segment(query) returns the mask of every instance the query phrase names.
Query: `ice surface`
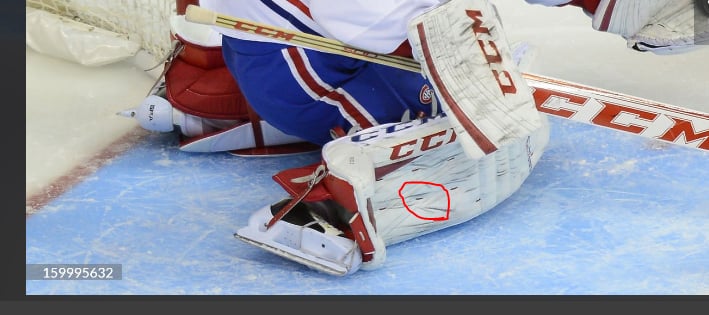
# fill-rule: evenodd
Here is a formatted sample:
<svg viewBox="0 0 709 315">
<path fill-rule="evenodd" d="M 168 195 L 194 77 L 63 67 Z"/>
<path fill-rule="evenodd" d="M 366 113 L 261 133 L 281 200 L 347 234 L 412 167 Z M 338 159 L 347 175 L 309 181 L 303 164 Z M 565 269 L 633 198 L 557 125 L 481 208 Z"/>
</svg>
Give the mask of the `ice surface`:
<svg viewBox="0 0 709 315">
<path fill-rule="evenodd" d="M 525 294 L 627 294 L 709 295 L 709 152 L 661 143 L 640 137 L 551 117 L 552 137 L 548 149 L 530 177 L 516 194 L 488 213 L 460 225 L 389 247 L 384 267 L 373 271 L 361 271 L 344 278 L 328 276 L 236 240 L 233 235 L 253 211 L 284 196 L 284 192 L 269 177 L 278 171 L 318 161 L 317 153 L 283 158 L 241 158 L 224 153 L 199 154 L 178 151 L 176 135 L 151 133 L 32 215 L 26 221 L 26 262 L 48 264 L 122 264 L 123 279 L 111 281 L 26 281 L 27 295 L 344 295 L 475 294 L 480 295 Z M 497 1 L 511 40 L 524 40 L 537 47 L 534 72 L 709 112 L 709 49 L 680 56 L 656 56 L 630 52 L 621 39 L 590 30 L 589 19 L 574 8 L 548 8 L 512 1 Z M 78 163 L 135 126 L 113 113 L 138 103 L 152 83 L 149 78 L 134 84 L 135 69 L 119 70 L 110 86 L 81 89 L 78 76 L 71 79 L 77 85 L 52 83 L 29 72 L 65 77 L 82 73 L 28 52 L 27 183 L 48 183 L 65 169 L 51 159 Z M 136 96 L 110 94 L 113 86 L 135 90 Z M 42 86 L 42 93 L 30 98 L 30 85 Z M 85 102 L 105 93 L 110 101 Z M 78 139 L 92 134 L 103 141 Z"/>
</svg>

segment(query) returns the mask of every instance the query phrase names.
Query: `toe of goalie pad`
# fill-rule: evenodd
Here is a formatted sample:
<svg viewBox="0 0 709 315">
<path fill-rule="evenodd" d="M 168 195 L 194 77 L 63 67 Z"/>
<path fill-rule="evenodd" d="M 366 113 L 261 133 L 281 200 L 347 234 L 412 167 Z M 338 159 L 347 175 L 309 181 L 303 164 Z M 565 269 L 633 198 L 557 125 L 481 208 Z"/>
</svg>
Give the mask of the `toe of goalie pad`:
<svg viewBox="0 0 709 315">
<path fill-rule="evenodd" d="M 349 275 L 359 270 L 362 263 L 361 252 L 356 242 L 346 236 L 341 230 L 329 223 L 318 213 L 323 213 L 323 209 L 328 209 L 332 206 L 326 202 L 307 203 L 303 202 L 299 203 L 283 218 L 267 229 L 266 225 L 276 212 L 291 199 L 285 199 L 273 205 L 264 207 L 251 215 L 247 226 L 239 229 L 235 235 L 238 239 L 277 255 L 302 264 L 312 269 L 328 274 L 339 276 Z"/>
</svg>

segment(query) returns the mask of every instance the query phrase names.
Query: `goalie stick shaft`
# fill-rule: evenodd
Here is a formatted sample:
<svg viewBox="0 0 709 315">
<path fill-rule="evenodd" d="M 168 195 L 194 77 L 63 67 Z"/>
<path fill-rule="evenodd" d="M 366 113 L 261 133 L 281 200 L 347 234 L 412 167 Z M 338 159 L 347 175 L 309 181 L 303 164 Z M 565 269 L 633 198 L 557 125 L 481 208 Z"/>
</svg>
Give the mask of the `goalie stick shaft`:
<svg viewBox="0 0 709 315">
<path fill-rule="evenodd" d="M 402 69 L 417 72 L 421 71 L 420 64 L 413 59 L 390 55 L 379 54 L 363 50 L 349 46 L 337 40 L 322 37 L 306 33 L 294 31 L 269 25 L 229 16 L 208 10 L 195 5 L 189 5 L 186 10 L 185 17 L 187 21 L 202 24 L 213 25 L 245 32 L 286 42 L 294 45 L 298 45 L 321 51 L 350 57 L 395 67 Z"/>
<path fill-rule="evenodd" d="M 702 11 L 705 15 L 709 17 L 709 0 L 696 0 L 696 4 Z"/>
<path fill-rule="evenodd" d="M 663 103 L 536 74 L 521 73 L 532 90 L 536 106 L 540 112 L 562 118 L 615 130 L 665 142 L 705 151 L 709 151 L 709 114 L 670 105 Z M 189 4 L 186 10 L 185 17 L 187 21 L 233 29 L 320 51 L 341 55 L 415 72 L 422 72 L 420 62 L 411 58 L 375 53 L 353 47 L 336 40 L 276 27 L 226 15 Z"/>
</svg>

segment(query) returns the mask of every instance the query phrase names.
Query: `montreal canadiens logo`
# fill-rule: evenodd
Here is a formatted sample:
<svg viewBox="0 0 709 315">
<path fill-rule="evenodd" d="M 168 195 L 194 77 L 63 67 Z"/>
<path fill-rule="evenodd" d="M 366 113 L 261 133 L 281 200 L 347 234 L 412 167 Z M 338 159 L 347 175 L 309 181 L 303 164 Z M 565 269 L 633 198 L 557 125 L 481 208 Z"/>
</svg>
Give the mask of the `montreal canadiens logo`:
<svg viewBox="0 0 709 315">
<path fill-rule="evenodd" d="M 420 102 L 423 104 L 431 104 L 434 96 L 434 91 L 426 84 L 424 84 L 421 89 L 419 94 Z"/>
</svg>

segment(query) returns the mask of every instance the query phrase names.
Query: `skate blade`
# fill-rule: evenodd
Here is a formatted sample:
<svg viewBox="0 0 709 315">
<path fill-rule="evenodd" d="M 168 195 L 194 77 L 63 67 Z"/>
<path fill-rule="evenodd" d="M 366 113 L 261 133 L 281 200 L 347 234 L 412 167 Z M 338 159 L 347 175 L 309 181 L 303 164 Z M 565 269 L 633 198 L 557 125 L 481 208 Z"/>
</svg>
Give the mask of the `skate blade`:
<svg viewBox="0 0 709 315">
<path fill-rule="evenodd" d="M 245 235 L 241 235 L 239 231 L 233 235 L 238 239 L 277 255 L 304 265 L 312 269 L 328 274 L 338 276 L 344 276 L 354 272 L 359 268 L 352 270 L 352 266 L 340 265 L 326 260 L 320 259 L 314 256 L 298 252 L 290 247 L 273 246 L 263 242 L 258 241 Z M 359 250 L 356 247 L 355 250 Z"/>
</svg>

